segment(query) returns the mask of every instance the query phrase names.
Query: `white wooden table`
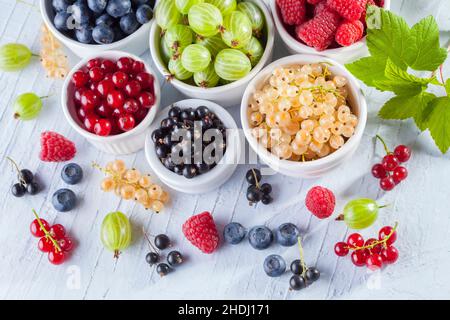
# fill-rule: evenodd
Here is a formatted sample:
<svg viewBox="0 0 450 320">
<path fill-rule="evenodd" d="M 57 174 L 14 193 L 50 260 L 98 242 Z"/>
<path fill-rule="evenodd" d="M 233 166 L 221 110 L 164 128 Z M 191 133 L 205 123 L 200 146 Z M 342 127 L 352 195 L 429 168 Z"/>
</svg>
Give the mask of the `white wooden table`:
<svg viewBox="0 0 450 320">
<path fill-rule="evenodd" d="M 215 192 L 194 196 L 172 192 L 172 202 L 169 208 L 159 215 L 148 214 L 139 206 L 100 191 L 99 186 L 102 175 L 89 166 L 92 161 L 104 164 L 115 157 L 97 151 L 71 129 L 64 119 L 59 103 L 61 82 L 46 79 L 38 60 L 19 73 L 0 73 L 0 167 L 1 171 L 0 198 L 0 299 L 44 298 L 55 299 L 73 298 L 78 299 L 151 298 L 174 299 L 192 298 L 283 299 L 450 298 L 450 213 L 449 208 L 450 154 L 440 155 L 427 133 L 421 134 L 411 122 L 382 122 L 376 117 L 377 110 L 389 96 L 370 89 L 365 90 L 369 106 L 369 121 L 359 149 L 350 162 L 320 179 L 314 180 L 293 179 L 278 175 L 267 178 L 273 185 L 275 202 L 270 206 L 249 207 L 245 198 L 246 183 L 243 177 L 249 166 L 240 166 L 230 180 Z M 296 223 L 305 235 L 304 244 L 307 263 L 318 267 L 322 274 L 320 281 L 302 292 L 288 292 L 289 274 L 273 279 L 266 276 L 262 268 L 264 257 L 272 253 L 280 253 L 289 261 L 298 256 L 296 247 L 285 250 L 276 245 L 265 251 L 254 251 L 246 242 L 236 246 L 222 246 L 214 255 L 203 255 L 186 241 L 181 233 L 181 225 L 190 216 L 205 210 L 212 211 L 220 229 L 231 220 L 240 222 L 247 228 L 261 223 L 273 228 L 284 222 Z M 397 245 L 400 251 L 400 261 L 375 275 L 368 274 L 365 268 L 355 268 L 349 258 L 337 258 L 333 252 L 333 244 L 344 239 L 349 232 L 343 223 L 317 220 L 305 210 L 303 199 L 311 186 L 317 184 L 327 186 L 336 191 L 339 211 L 348 199 L 364 196 L 378 198 L 381 203 L 390 203 L 374 226 L 361 233 L 367 238 L 375 234 L 381 226 L 399 221 Z M 74 161 L 83 166 L 85 177 L 82 183 L 72 188 L 80 198 L 80 204 L 70 213 L 57 213 L 51 205 L 51 196 L 55 190 L 65 186 L 60 178 L 61 164 L 44 163 L 38 160 L 40 132 L 52 129 L 75 141 L 78 151 Z M 380 192 L 375 179 L 369 175 L 371 165 L 380 159 L 381 147 L 375 149 L 373 138 L 377 132 L 385 137 L 391 146 L 402 143 L 412 146 L 414 154 L 407 166 L 410 174 L 407 181 L 390 193 Z M 40 13 L 36 8 L 13 0 L 0 0 L 0 43 L 21 42 L 39 52 Z M 31 208 L 36 208 L 47 221 L 64 224 L 78 244 L 71 259 L 62 266 L 52 266 L 37 248 L 37 239 L 31 236 L 28 229 L 32 219 Z M 185 264 L 167 277 L 161 278 L 144 262 L 148 248 L 140 232 L 143 225 L 151 234 L 166 233 L 176 242 L 176 247 L 188 258 Z M 115 210 L 124 211 L 130 218 L 134 228 L 133 243 L 116 262 L 111 252 L 105 250 L 99 239 L 100 224 L 105 214 Z M 449 1 L 394 1 L 392 10 L 401 14 L 411 23 L 428 14 L 433 14 L 445 30 L 449 29 Z M 9 190 L 16 176 L 6 158 L 7 154 L 37 174 L 44 188 L 39 194 L 18 199 L 12 196 Z M 33 91 L 40 95 L 50 95 L 38 120 L 26 122 L 15 121 L 12 116 L 12 102 L 17 94 Z M 147 171 L 149 167 L 142 151 L 124 158 L 128 165 Z M 163 106 L 183 98 L 166 82 L 163 87 Z M 275 58 L 287 55 L 283 45 L 277 40 Z M 238 107 L 229 109 L 238 122 Z M 442 43 L 448 40 L 449 34 L 442 32 Z M 148 51 L 143 58 L 151 61 Z M 445 68 L 449 77 L 450 62 Z"/>
</svg>

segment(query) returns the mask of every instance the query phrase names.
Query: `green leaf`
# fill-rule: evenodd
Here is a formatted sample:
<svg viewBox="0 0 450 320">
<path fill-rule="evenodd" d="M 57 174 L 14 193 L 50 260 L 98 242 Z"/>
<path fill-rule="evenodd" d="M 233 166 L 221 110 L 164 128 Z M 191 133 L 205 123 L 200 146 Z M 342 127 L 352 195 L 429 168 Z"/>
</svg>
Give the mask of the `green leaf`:
<svg viewBox="0 0 450 320">
<path fill-rule="evenodd" d="M 352 63 L 345 65 L 348 70 L 356 77 L 366 84 L 368 86 L 374 86 L 374 81 L 381 80 L 385 80 L 384 72 L 386 65 L 386 59 L 382 58 L 369 57 L 365 57 L 358 60 Z"/>
<path fill-rule="evenodd" d="M 367 45 L 372 56 L 381 59 L 385 59 L 389 58 L 398 66 L 403 70 L 407 70 L 407 65 L 405 62 L 405 58 L 407 54 L 408 46 L 408 41 L 411 31 L 405 20 L 401 17 L 396 15 L 390 11 L 379 9 L 381 10 L 374 10 L 373 14 L 366 19 L 371 20 L 374 14 L 378 21 L 375 23 L 371 23 L 369 28 L 367 30 Z"/>
<path fill-rule="evenodd" d="M 446 80 L 445 85 L 445 89 L 448 96 L 450 96 L 450 78 Z"/>
<path fill-rule="evenodd" d="M 433 100 L 429 103 L 430 112 L 426 120 L 426 124 L 430 132 L 433 139 L 438 147 L 442 153 L 446 153 L 450 145 L 450 98 L 447 96 L 443 97 L 440 97 Z"/>
<path fill-rule="evenodd" d="M 380 118 L 388 120 L 404 120 L 410 118 L 414 118 L 415 123 L 422 131 L 426 129 L 426 125 L 424 123 L 424 112 L 430 102 L 437 97 L 433 94 L 425 92 L 421 92 L 420 94 L 411 96 L 397 96 L 392 98 L 388 101 L 385 104 L 380 110 L 378 114 Z"/>
<path fill-rule="evenodd" d="M 405 52 L 405 60 L 409 67 L 416 70 L 423 70 L 434 71 L 444 62 L 447 57 L 447 51 L 443 48 L 440 47 L 439 38 L 439 28 L 433 16 L 428 16 L 420 21 L 412 27 L 409 35 L 407 48 Z"/>
</svg>

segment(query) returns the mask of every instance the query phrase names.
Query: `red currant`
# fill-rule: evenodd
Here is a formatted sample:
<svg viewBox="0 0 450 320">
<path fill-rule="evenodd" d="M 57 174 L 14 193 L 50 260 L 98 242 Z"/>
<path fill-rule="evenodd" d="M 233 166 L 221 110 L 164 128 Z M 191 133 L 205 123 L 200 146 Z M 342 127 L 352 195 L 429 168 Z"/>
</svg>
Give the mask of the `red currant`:
<svg viewBox="0 0 450 320">
<path fill-rule="evenodd" d="M 49 261 L 53 264 L 55 265 L 59 265 L 63 263 L 65 259 L 65 255 L 64 252 L 60 251 L 56 248 L 53 249 L 53 250 L 49 252 L 48 257 Z"/>
<path fill-rule="evenodd" d="M 379 232 L 379 240 L 383 240 L 388 236 L 390 235 L 393 229 L 391 226 L 386 226 L 382 228 L 381 228 Z M 390 237 L 386 242 L 386 245 L 389 246 L 393 244 L 396 240 L 397 239 L 397 235 L 396 231 L 393 231 L 392 235 Z"/>
<path fill-rule="evenodd" d="M 110 121 L 106 119 L 100 119 L 94 126 L 94 133 L 97 135 L 102 136 L 106 136 L 110 135 L 112 127 Z"/>
<path fill-rule="evenodd" d="M 148 89 L 153 90 L 154 77 L 150 74 L 145 72 L 142 72 L 136 75 L 136 79 L 141 85 L 142 89 Z"/>
<path fill-rule="evenodd" d="M 121 105 L 120 107 L 114 108 L 112 111 L 112 115 L 114 118 L 118 118 L 122 116 L 126 115 L 126 113 L 123 107 Z"/>
<path fill-rule="evenodd" d="M 136 113 L 139 109 L 139 104 L 135 99 L 129 98 L 131 99 L 127 99 L 123 106 L 124 110 L 128 113 Z"/>
<path fill-rule="evenodd" d="M 400 163 L 397 157 L 393 154 L 387 154 L 382 160 L 382 166 L 388 171 L 393 171 L 399 164 Z"/>
<path fill-rule="evenodd" d="M 107 105 L 106 101 L 103 101 L 100 105 L 95 108 L 95 113 L 99 116 L 105 118 L 109 118 L 112 114 L 112 109 Z"/>
<path fill-rule="evenodd" d="M 107 73 L 106 75 L 105 73 L 104 80 L 111 80 L 112 82 L 112 79 L 113 73 Z"/>
<path fill-rule="evenodd" d="M 104 73 L 111 73 L 116 71 L 116 64 L 110 60 L 104 59 L 101 64 L 101 68 L 106 72 Z"/>
<path fill-rule="evenodd" d="M 380 182 L 380 188 L 385 191 L 389 191 L 393 189 L 395 186 L 396 185 L 394 180 L 391 176 L 387 176 L 387 177 L 381 179 Z"/>
<path fill-rule="evenodd" d="M 369 249 L 369 248 L 366 249 L 366 253 L 369 254 L 380 254 L 382 249 L 383 248 L 381 244 L 378 244 Z M 365 241 L 364 246 L 371 246 L 378 240 L 374 238 L 371 238 Z"/>
<path fill-rule="evenodd" d="M 367 258 L 368 258 L 364 250 L 356 250 L 351 253 L 351 259 L 354 265 L 357 266 L 364 266 L 366 263 Z"/>
<path fill-rule="evenodd" d="M 410 159 L 411 155 L 411 149 L 408 147 L 404 145 L 399 145 L 394 149 L 394 153 L 400 162 L 406 162 Z"/>
<path fill-rule="evenodd" d="M 155 102 L 155 97 L 152 93 L 148 92 L 141 92 L 138 97 L 138 100 L 141 106 L 145 108 L 151 108 L 151 106 L 153 106 Z"/>
<path fill-rule="evenodd" d="M 137 74 L 144 71 L 145 70 L 145 66 L 143 62 L 139 61 L 134 61 L 132 65 L 132 70 L 131 70 L 133 74 Z"/>
<path fill-rule="evenodd" d="M 117 69 L 124 72 L 129 73 L 132 71 L 132 68 L 134 61 L 132 58 L 126 57 L 121 57 L 116 63 Z"/>
<path fill-rule="evenodd" d="M 81 106 L 87 111 L 93 111 L 96 106 L 98 105 L 100 100 L 98 96 L 94 91 L 90 90 L 85 90 L 81 95 Z"/>
<path fill-rule="evenodd" d="M 334 250 L 336 254 L 336 255 L 341 257 L 346 256 L 349 252 L 348 246 L 347 243 L 343 242 L 339 242 L 335 244 Z"/>
<path fill-rule="evenodd" d="M 124 131 L 128 131 L 134 128 L 135 126 L 135 120 L 133 116 L 131 115 L 124 115 L 119 118 L 118 121 L 119 128 Z"/>
<path fill-rule="evenodd" d="M 36 219 L 32 221 L 30 225 L 30 231 L 33 236 L 38 237 L 43 237 L 45 234 L 46 233 L 42 230 L 40 225 L 37 219 Z M 47 221 L 43 219 L 40 219 L 41 222 L 44 228 L 48 231 L 50 227 Z"/>
<path fill-rule="evenodd" d="M 398 250 L 393 246 L 388 246 L 381 251 L 381 256 L 384 263 L 391 264 L 395 263 L 398 259 L 399 255 Z"/>
<path fill-rule="evenodd" d="M 347 242 L 348 246 L 352 248 L 361 247 L 364 245 L 364 240 L 362 236 L 358 233 L 353 233 L 348 237 Z"/>
<path fill-rule="evenodd" d="M 139 82 L 135 80 L 131 80 L 126 84 L 125 89 L 124 88 L 126 94 L 130 97 L 137 97 L 141 91 L 141 86 Z"/>
<path fill-rule="evenodd" d="M 97 84 L 96 89 L 96 90 L 101 96 L 106 97 L 108 93 L 115 89 L 114 84 L 112 80 L 107 80 L 103 79 Z"/>
<path fill-rule="evenodd" d="M 90 79 L 94 82 L 98 82 L 102 80 L 104 77 L 104 70 L 99 67 L 92 67 L 94 68 L 90 69 L 89 74 Z"/>
<path fill-rule="evenodd" d="M 63 226 L 60 224 L 55 224 L 50 228 L 49 232 L 52 237 L 57 240 L 61 239 L 65 236 L 66 232 L 64 226 Z"/>
<path fill-rule="evenodd" d="M 128 82 L 129 78 L 129 77 L 126 73 L 121 71 L 118 71 L 113 74 L 112 79 L 113 82 L 117 88 L 124 88 Z"/>
<path fill-rule="evenodd" d="M 83 122 L 85 118 L 86 114 L 86 111 L 82 108 L 78 108 L 77 111 L 78 118 Z"/>
<path fill-rule="evenodd" d="M 72 250 L 73 248 L 73 243 L 72 239 L 68 237 L 64 237 L 58 241 L 58 243 L 60 247 L 64 252 L 68 252 Z"/>
<path fill-rule="evenodd" d="M 383 262 L 382 257 L 378 254 L 371 254 L 366 261 L 366 264 L 369 269 L 373 271 L 381 269 Z"/>
<path fill-rule="evenodd" d="M 97 89 L 96 83 L 94 82 L 89 81 L 87 85 L 86 85 L 88 89 L 94 92 L 96 92 L 96 87 Z"/>
<path fill-rule="evenodd" d="M 83 122 L 84 125 L 86 130 L 90 132 L 94 132 L 94 128 L 96 123 L 99 121 L 98 117 L 92 114 L 87 114 Z"/>
<path fill-rule="evenodd" d="M 376 178 L 380 179 L 386 177 L 387 173 L 386 169 L 380 164 L 376 164 L 372 167 L 371 171 L 373 176 Z"/>
<path fill-rule="evenodd" d="M 392 175 L 393 178 L 395 183 L 397 184 L 406 179 L 408 175 L 408 172 L 406 168 L 402 166 L 399 166 L 395 168 Z"/>
<path fill-rule="evenodd" d="M 89 79 L 88 75 L 84 72 L 80 70 L 79 70 L 75 72 L 72 77 L 72 81 L 75 86 L 75 87 L 80 88 L 84 86 L 88 81 Z"/>
<path fill-rule="evenodd" d="M 100 67 L 102 63 L 100 59 L 96 58 L 94 59 L 92 59 L 87 62 L 86 67 L 89 69 L 91 69 L 95 67 Z"/>
<path fill-rule="evenodd" d="M 135 120 L 139 123 L 147 116 L 148 112 L 149 109 L 145 108 L 139 108 L 137 112 L 134 113 Z"/>
<path fill-rule="evenodd" d="M 86 88 L 82 87 L 83 88 L 77 88 L 74 92 L 74 100 L 77 105 L 81 105 L 81 96 L 84 91 L 86 91 Z"/>
<path fill-rule="evenodd" d="M 38 245 L 38 249 L 43 252 L 48 252 L 52 251 L 54 246 L 52 241 L 45 236 L 44 236 L 39 240 Z"/>
<path fill-rule="evenodd" d="M 125 98 L 122 92 L 115 90 L 114 90 L 107 94 L 107 102 L 108 106 L 116 108 L 121 107 L 123 106 L 125 99 Z"/>
</svg>

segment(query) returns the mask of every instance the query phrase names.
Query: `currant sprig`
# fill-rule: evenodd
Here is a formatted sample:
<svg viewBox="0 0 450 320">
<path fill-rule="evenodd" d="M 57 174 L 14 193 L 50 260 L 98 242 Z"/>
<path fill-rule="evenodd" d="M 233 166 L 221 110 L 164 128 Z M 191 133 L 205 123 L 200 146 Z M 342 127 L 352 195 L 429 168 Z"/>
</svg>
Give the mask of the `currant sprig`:
<svg viewBox="0 0 450 320">
<path fill-rule="evenodd" d="M 44 233 L 46 238 L 50 240 L 51 241 L 58 252 L 61 252 L 62 250 L 58 243 L 45 227 L 36 211 L 33 208 L 32 211 L 41 229 Z"/>
<path fill-rule="evenodd" d="M 351 251 L 356 251 L 361 250 L 372 249 L 380 245 L 382 245 L 384 249 L 388 246 L 387 243 L 389 240 L 394 234 L 395 233 L 398 226 L 398 222 L 396 222 L 392 228 L 391 232 L 385 237 L 384 238 L 380 240 L 381 239 L 372 242 L 368 245 L 358 246 L 351 246 L 347 245 L 345 248 Z"/>
</svg>

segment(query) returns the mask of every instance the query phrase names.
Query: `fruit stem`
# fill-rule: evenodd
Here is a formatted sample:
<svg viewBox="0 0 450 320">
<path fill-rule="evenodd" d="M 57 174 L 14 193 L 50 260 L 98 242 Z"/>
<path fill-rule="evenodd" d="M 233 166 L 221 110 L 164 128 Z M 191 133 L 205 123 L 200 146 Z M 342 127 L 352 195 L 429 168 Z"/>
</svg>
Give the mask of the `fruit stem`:
<svg viewBox="0 0 450 320">
<path fill-rule="evenodd" d="M 152 250 L 156 253 L 158 253 L 158 251 L 153 245 L 150 240 L 148 235 L 145 230 L 143 226 L 142 228 L 143 234 L 149 245 L 151 251 Z"/>
<path fill-rule="evenodd" d="M 259 183 L 255 170 L 252 168 L 251 170 L 253 175 L 255 179 L 256 186 L 259 190 L 260 186 Z"/>
<path fill-rule="evenodd" d="M 391 153 L 382 137 L 381 136 L 377 134 L 376 137 L 376 139 L 379 139 L 382 143 L 385 150 L 386 154 L 390 154 Z"/>
<path fill-rule="evenodd" d="M 33 208 L 32 211 L 36 218 L 39 224 L 42 231 L 44 231 L 46 238 L 50 239 L 52 242 L 55 248 L 60 252 L 62 251 L 58 243 L 57 242 L 50 234 L 45 228 L 40 218 L 37 213 Z"/>
<path fill-rule="evenodd" d="M 384 204 L 386 205 L 382 205 L 378 207 L 380 209 L 390 206 L 390 204 Z"/>
<path fill-rule="evenodd" d="M 304 251 L 301 242 L 301 238 L 299 235 L 298 240 L 298 244 L 300 256 L 300 260 L 302 265 L 302 277 L 305 277 L 307 267 L 304 261 Z"/>
<path fill-rule="evenodd" d="M 5 158 L 8 159 L 12 164 L 15 169 L 16 169 L 18 176 L 19 179 L 21 184 L 25 186 L 26 184 L 26 183 L 22 177 L 20 173 L 20 169 L 16 162 L 10 157 L 8 156 Z"/>
<path fill-rule="evenodd" d="M 117 259 L 119 258 L 120 252 L 119 250 L 114 250 L 114 258 Z"/>
<path fill-rule="evenodd" d="M 44 96 L 40 96 L 39 98 L 42 100 L 49 98 L 51 95 L 48 95 Z"/>
<path fill-rule="evenodd" d="M 398 226 L 398 222 L 395 222 L 394 226 L 389 234 L 381 240 L 378 240 L 373 242 L 369 245 L 358 247 L 353 247 L 347 246 L 347 249 L 356 251 L 358 250 L 371 249 L 378 245 L 382 244 L 384 248 L 385 247 L 387 242 L 394 233 L 396 230 Z"/>
</svg>

